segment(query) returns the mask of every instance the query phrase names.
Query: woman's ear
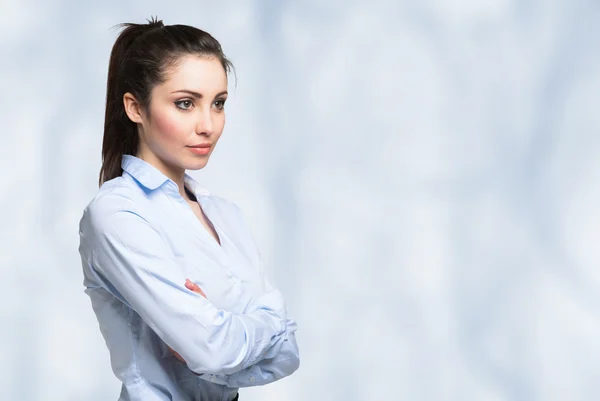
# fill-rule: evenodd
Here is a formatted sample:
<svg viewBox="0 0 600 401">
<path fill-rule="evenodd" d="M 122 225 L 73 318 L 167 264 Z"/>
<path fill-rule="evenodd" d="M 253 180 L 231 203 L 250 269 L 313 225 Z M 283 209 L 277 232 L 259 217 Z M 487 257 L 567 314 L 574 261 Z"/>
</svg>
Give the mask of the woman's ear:
<svg viewBox="0 0 600 401">
<path fill-rule="evenodd" d="M 142 123 L 142 106 L 138 103 L 136 99 L 131 93 L 128 92 L 123 95 L 123 102 L 125 111 L 128 117 L 132 122 L 137 123 Z"/>
</svg>

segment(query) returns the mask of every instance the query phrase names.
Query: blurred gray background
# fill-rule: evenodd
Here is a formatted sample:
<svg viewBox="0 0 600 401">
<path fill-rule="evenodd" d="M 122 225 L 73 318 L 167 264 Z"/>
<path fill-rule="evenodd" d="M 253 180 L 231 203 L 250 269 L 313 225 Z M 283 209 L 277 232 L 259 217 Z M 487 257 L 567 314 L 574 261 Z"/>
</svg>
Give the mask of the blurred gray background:
<svg viewBox="0 0 600 401">
<path fill-rule="evenodd" d="M 237 83 L 232 79 L 225 132 L 207 168 L 192 173 L 208 190 L 239 203 L 251 224 L 269 273 L 286 296 L 291 314 L 297 319 L 302 368 L 292 376 L 268 386 L 241 390 L 241 401 L 360 400 L 600 400 L 600 157 L 600 73 L 600 2 L 583 0 L 291 1 L 109 1 L 4 1 L 0 1 L 0 273 L 0 400 L 117 400 L 120 386 L 111 371 L 107 352 L 82 283 L 77 227 L 82 212 L 97 190 L 108 57 L 118 32 L 109 28 L 120 22 L 143 22 L 155 14 L 167 24 L 191 24 L 213 33 L 237 68 Z"/>
</svg>

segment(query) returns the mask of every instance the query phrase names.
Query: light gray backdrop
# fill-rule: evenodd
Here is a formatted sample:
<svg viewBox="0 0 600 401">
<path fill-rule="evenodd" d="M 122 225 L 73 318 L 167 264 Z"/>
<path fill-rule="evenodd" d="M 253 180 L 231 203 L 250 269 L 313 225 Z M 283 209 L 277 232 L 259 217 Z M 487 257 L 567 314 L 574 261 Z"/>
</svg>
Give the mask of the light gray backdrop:
<svg viewBox="0 0 600 401">
<path fill-rule="evenodd" d="M 116 401 L 119 390 L 89 300 L 83 292 L 77 229 L 82 210 L 97 190 L 108 57 L 117 33 L 109 28 L 120 22 L 141 22 L 155 14 L 167 24 L 183 23 L 201 27 L 218 38 L 237 69 L 237 89 L 232 83 L 225 133 L 207 168 L 192 174 L 212 192 L 236 201 L 247 215 L 269 271 L 288 299 L 290 312 L 298 320 L 301 370 L 278 383 L 242 391 L 242 401 L 274 400 L 491 400 L 591 400 L 600 398 L 600 157 L 600 3 L 591 0 L 267 1 L 103 1 L 4 1 L 0 1 L 0 236 L 0 344 L 0 400 Z"/>
</svg>

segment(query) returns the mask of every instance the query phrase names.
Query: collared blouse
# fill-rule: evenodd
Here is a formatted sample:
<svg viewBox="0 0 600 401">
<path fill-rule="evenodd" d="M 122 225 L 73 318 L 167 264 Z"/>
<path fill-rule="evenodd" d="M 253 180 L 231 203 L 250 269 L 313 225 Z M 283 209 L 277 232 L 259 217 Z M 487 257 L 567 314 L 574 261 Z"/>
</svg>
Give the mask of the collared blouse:
<svg viewBox="0 0 600 401">
<path fill-rule="evenodd" d="M 296 323 L 288 317 L 283 295 L 266 279 L 255 242 L 239 208 L 234 203 L 208 193 L 187 173 L 184 179 L 185 186 L 195 197 L 219 236 L 220 244 L 205 229 L 180 193 L 177 184 L 148 163 L 132 155 L 123 155 L 122 160 L 123 176 L 106 181 L 84 210 L 79 227 L 81 256 L 85 291 L 89 296 L 109 352 L 113 372 L 122 383 L 119 401 L 195 401 L 231 401 L 237 394 L 238 388 L 266 384 L 290 375 L 299 367 L 299 352 L 295 337 Z M 186 278 L 195 283 L 205 292 L 206 298 L 186 288 Z M 174 357 L 169 347 L 179 353 L 186 363 Z"/>
</svg>

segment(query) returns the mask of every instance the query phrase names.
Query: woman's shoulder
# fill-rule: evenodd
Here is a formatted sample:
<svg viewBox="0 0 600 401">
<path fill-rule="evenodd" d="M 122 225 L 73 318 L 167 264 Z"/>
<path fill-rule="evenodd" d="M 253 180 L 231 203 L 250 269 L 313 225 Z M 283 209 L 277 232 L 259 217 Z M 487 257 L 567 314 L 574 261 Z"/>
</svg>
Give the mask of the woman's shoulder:
<svg viewBox="0 0 600 401">
<path fill-rule="evenodd" d="M 242 213 L 241 209 L 236 202 L 230 199 L 218 195 L 211 194 L 204 197 L 209 201 L 210 205 L 217 209 L 220 213 L 227 215 L 233 215 L 240 216 Z"/>
<path fill-rule="evenodd" d="M 222 207 L 235 208 L 239 208 L 237 204 L 232 200 L 219 195 L 216 195 L 212 193 L 208 194 L 210 195 L 206 195 L 206 198 L 210 199 L 210 202 L 214 204 Z"/>
<path fill-rule="evenodd" d="M 103 183 L 89 203 L 85 206 L 81 220 L 84 221 L 98 222 L 106 219 L 118 212 L 124 211 L 129 212 L 135 212 L 139 210 L 145 199 L 145 195 L 142 189 L 135 185 L 131 185 L 125 177 L 120 176 Z"/>
</svg>

